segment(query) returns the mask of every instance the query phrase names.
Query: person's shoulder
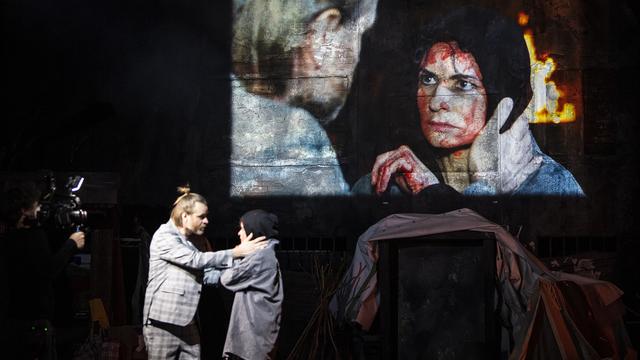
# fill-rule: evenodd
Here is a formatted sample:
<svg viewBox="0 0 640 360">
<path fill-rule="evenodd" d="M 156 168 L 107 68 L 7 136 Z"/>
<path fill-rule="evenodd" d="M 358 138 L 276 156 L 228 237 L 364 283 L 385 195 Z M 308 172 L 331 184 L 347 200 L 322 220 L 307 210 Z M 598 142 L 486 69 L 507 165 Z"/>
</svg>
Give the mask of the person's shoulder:
<svg viewBox="0 0 640 360">
<path fill-rule="evenodd" d="M 168 222 L 161 224 L 158 228 L 155 233 L 157 234 L 158 233 L 168 232 L 172 230 L 172 225 L 171 221 L 168 221 Z"/>
<path fill-rule="evenodd" d="M 262 263 L 273 260 L 277 262 L 276 250 L 279 245 L 280 241 L 274 238 L 270 238 L 266 247 L 257 251 L 251 255 L 243 259 L 249 261 L 258 263 Z"/>
<path fill-rule="evenodd" d="M 163 238 L 171 236 L 176 236 L 178 235 L 177 228 L 173 224 L 170 219 L 167 223 L 161 224 L 154 234 L 153 239 L 159 238 Z"/>
<path fill-rule="evenodd" d="M 302 136 L 305 137 L 317 136 L 318 133 L 325 136 L 326 132 L 322 126 L 317 118 L 305 109 L 299 107 L 289 106 L 288 123 L 293 125 L 292 130 L 294 130 Z"/>
<path fill-rule="evenodd" d="M 542 154 L 543 159 L 541 166 L 537 171 L 530 175 L 529 179 L 516 191 L 521 194 L 544 195 L 571 196 L 577 196 L 581 197 L 585 195 L 581 187 L 571 172 L 562 165 L 546 154 Z"/>
<path fill-rule="evenodd" d="M 270 238 L 266 241 L 268 242 L 267 245 L 264 250 L 270 250 L 271 252 L 275 252 L 275 251 L 280 244 L 280 242 L 278 239 L 274 238 Z"/>
<path fill-rule="evenodd" d="M 233 98 L 232 113 L 234 125 L 232 130 L 237 135 L 248 132 L 251 133 L 258 131 L 262 133 L 266 132 L 269 133 L 287 129 L 286 120 L 291 118 L 292 114 L 297 112 L 296 108 L 284 102 L 276 100 L 247 91 L 241 81 L 237 80 L 232 85 L 232 96 Z"/>
</svg>

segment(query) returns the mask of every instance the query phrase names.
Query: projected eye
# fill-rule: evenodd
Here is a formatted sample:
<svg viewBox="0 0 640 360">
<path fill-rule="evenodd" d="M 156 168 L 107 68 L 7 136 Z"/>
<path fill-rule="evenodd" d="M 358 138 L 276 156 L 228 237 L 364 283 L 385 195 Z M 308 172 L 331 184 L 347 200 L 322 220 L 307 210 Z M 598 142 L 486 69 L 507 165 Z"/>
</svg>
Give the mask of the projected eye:
<svg viewBox="0 0 640 360">
<path fill-rule="evenodd" d="M 438 81 L 437 77 L 433 73 L 429 72 L 424 72 L 419 75 L 419 79 L 421 84 L 427 86 L 436 85 Z"/>
<path fill-rule="evenodd" d="M 463 91 L 467 91 L 474 90 L 476 87 L 476 85 L 469 81 L 463 80 L 459 80 L 456 84 L 456 88 Z"/>
</svg>

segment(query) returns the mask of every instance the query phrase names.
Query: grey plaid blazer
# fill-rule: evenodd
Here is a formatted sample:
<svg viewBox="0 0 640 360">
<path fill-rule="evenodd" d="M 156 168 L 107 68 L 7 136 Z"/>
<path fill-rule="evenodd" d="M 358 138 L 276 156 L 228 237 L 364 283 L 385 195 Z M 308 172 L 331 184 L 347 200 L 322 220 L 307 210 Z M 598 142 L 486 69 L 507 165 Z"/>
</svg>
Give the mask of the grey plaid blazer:
<svg viewBox="0 0 640 360">
<path fill-rule="evenodd" d="M 150 246 L 149 275 L 146 290 L 144 308 L 144 325 L 151 319 L 180 326 L 185 326 L 193 320 L 199 300 L 203 279 L 203 269 L 212 267 L 221 268 L 231 267 L 233 260 L 231 250 L 227 250 L 215 252 L 201 252 L 181 234 L 170 219 L 168 222 L 160 226 L 153 236 Z"/>
</svg>

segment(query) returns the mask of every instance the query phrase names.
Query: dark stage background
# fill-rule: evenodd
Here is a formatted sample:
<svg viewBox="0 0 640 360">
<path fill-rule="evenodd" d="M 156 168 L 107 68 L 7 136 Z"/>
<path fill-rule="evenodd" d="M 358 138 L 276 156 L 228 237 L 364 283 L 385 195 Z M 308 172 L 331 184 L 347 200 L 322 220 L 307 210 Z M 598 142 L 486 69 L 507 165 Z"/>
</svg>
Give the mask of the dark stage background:
<svg viewBox="0 0 640 360">
<path fill-rule="evenodd" d="M 209 199 L 212 225 L 207 234 L 218 249 L 235 243 L 238 216 L 247 209 L 263 206 L 280 215 L 284 250 L 307 250 L 352 251 L 359 233 L 389 213 L 429 210 L 430 206 L 415 199 L 347 198 L 233 198 L 228 197 L 230 140 L 231 1 L 32 1 L 2 2 L 3 59 L 3 101 L 0 137 L 0 169 L 4 174 L 35 173 L 45 169 L 61 172 L 112 173 L 118 177 L 118 207 L 122 237 L 133 233 L 128 225 L 136 216 L 150 232 L 167 219 L 177 185 L 186 182 Z M 468 206 L 476 208 L 492 220 L 503 225 L 544 258 L 590 251 L 615 254 L 607 278 L 623 288 L 628 307 L 640 309 L 640 282 L 637 258 L 640 254 L 638 187 L 639 127 L 637 92 L 639 43 L 638 4 L 632 1 L 522 1 L 488 0 L 475 2 L 497 8 L 514 19 L 519 11 L 530 13 L 537 44 L 558 59 L 557 81 L 570 87 L 569 98 L 580 105 L 575 123 L 530 126 L 542 149 L 570 170 L 587 193 L 587 199 L 527 198 L 470 199 Z M 326 127 L 350 184 L 369 171 L 375 156 L 407 142 L 420 148 L 415 106 L 414 49 L 418 25 L 430 19 L 436 12 L 470 2 L 461 1 L 380 0 L 376 23 L 365 37 L 350 96 L 337 119 Z"/>
</svg>

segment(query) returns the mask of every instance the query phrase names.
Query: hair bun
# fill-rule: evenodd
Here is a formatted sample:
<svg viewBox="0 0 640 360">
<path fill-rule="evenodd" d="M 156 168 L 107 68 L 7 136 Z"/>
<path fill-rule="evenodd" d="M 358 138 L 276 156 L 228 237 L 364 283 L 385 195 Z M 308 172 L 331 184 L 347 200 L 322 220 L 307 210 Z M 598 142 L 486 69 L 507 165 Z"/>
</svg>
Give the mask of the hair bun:
<svg viewBox="0 0 640 360">
<path fill-rule="evenodd" d="M 177 190 L 181 195 L 178 196 L 173 205 L 175 206 L 181 199 L 190 194 L 190 188 L 189 184 L 185 184 L 187 185 L 179 186 L 178 185 Z"/>
<path fill-rule="evenodd" d="M 189 194 L 191 189 L 189 184 L 185 184 L 187 185 L 179 186 L 177 187 L 177 191 L 182 195 L 184 195 Z"/>
</svg>

